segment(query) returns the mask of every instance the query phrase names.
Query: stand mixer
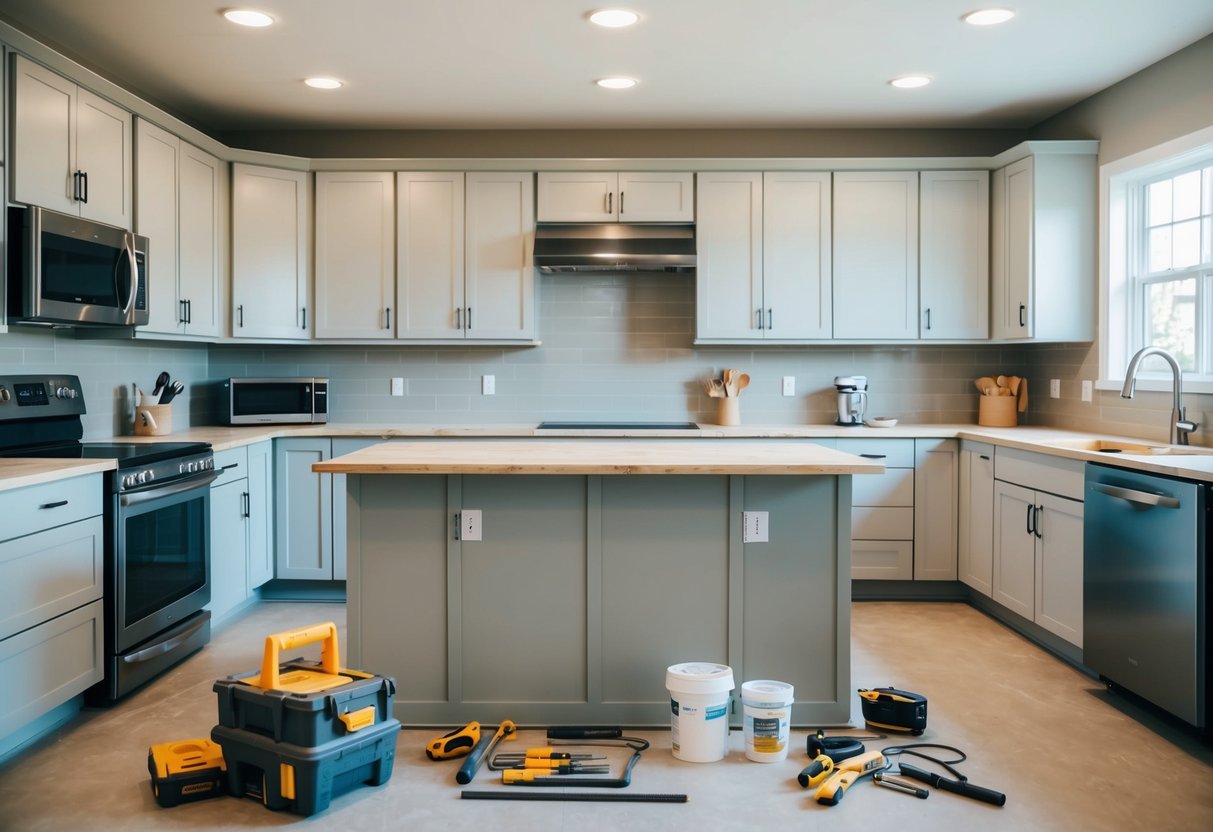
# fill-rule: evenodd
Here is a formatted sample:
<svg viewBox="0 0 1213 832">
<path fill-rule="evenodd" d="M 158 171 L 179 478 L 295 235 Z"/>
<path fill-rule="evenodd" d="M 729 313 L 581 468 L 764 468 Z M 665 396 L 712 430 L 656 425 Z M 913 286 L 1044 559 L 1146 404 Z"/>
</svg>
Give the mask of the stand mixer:
<svg viewBox="0 0 1213 832">
<path fill-rule="evenodd" d="M 863 425 L 868 400 L 866 376 L 855 375 L 834 377 L 834 385 L 837 391 L 837 417 L 836 424 L 840 426 L 858 426 Z"/>
</svg>

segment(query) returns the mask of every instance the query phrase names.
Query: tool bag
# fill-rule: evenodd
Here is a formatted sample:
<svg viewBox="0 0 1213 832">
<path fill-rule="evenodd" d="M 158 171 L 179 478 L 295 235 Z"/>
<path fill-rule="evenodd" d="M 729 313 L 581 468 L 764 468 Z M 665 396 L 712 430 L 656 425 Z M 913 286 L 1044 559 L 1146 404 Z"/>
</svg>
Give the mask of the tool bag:
<svg viewBox="0 0 1213 832">
<path fill-rule="evenodd" d="M 927 720 L 927 698 L 919 694 L 890 687 L 871 689 L 862 689 L 858 691 L 865 721 L 868 728 L 920 735 L 925 731 Z"/>
</svg>

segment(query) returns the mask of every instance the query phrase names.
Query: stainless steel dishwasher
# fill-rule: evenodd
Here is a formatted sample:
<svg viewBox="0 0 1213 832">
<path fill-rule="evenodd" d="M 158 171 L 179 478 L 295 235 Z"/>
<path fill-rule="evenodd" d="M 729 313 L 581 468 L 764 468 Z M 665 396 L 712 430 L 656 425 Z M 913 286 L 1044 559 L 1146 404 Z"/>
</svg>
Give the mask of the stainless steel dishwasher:
<svg viewBox="0 0 1213 832">
<path fill-rule="evenodd" d="M 1104 681 L 1131 692 L 1198 727 L 1206 728 L 1210 717 L 1210 639 L 1206 604 L 1209 592 L 1206 526 L 1210 486 L 1196 482 L 1145 474 L 1099 464 L 1087 464 L 1085 484 L 1084 559 L 1084 665 L 1097 672 Z"/>
</svg>

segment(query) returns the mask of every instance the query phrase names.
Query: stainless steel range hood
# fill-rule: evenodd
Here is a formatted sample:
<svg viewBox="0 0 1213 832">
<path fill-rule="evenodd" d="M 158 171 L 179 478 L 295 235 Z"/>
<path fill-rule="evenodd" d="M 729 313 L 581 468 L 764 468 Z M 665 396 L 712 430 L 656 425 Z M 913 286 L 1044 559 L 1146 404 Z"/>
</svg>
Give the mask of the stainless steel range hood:
<svg viewBox="0 0 1213 832">
<path fill-rule="evenodd" d="M 534 264 L 543 273 L 570 272 L 633 271 L 688 272 L 694 271 L 696 264 L 695 226 L 691 224 L 665 225 L 648 225 L 617 223 L 587 224 L 549 224 L 537 225 L 534 252 Z"/>
</svg>

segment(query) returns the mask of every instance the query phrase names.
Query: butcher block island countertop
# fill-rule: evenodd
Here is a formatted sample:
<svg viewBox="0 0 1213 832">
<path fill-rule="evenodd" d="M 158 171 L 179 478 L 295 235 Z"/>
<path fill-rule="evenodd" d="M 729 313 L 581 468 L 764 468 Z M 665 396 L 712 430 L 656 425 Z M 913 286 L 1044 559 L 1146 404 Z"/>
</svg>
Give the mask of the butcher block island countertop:
<svg viewBox="0 0 1213 832">
<path fill-rule="evenodd" d="M 664 677 L 669 666 L 694 660 L 732 666 L 737 689 L 748 679 L 779 679 L 795 685 L 794 724 L 824 726 L 845 724 L 850 716 L 850 596 L 852 476 L 883 472 L 883 463 L 798 440 L 701 440 L 567 438 L 455 439 L 377 444 L 312 466 L 313 470 L 341 476 L 347 497 L 348 662 L 396 678 L 395 716 L 410 725 L 490 724 L 509 719 L 521 725 L 602 724 L 669 726 L 671 705 Z M 743 710 L 737 701 L 729 722 L 740 728 Z"/>
<path fill-rule="evenodd" d="M 785 440 L 750 440 L 745 442 L 706 440 L 695 441 L 626 439 L 536 439 L 469 442 L 457 439 L 412 443 L 383 443 L 312 465 L 316 472 L 340 474 L 507 474 L 636 475 L 827 475 L 878 474 L 884 470 L 884 464 L 811 443 L 789 442 Z"/>
</svg>

